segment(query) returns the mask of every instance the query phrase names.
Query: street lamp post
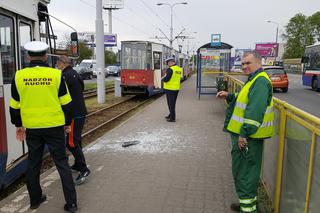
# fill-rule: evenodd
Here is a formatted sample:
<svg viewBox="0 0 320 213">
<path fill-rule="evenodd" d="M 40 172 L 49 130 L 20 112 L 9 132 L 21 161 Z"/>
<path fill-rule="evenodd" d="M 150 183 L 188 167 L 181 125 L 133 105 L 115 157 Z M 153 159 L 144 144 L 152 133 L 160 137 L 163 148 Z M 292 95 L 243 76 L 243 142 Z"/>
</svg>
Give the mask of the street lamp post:
<svg viewBox="0 0 320 213">
<path fill-rule="evenodd" d="M 276 43 L 278 43 L 278 28 L 279 24 L 277 22 L 271 21 L 270 20 L 266 22 L 276 24 L 277 28 L 276 29 Z"/>
<path fill-rule="evenodd" d="M 173 35 L 173 21 L 172 19 L 173 15 L 172 11 L 173 13 L 173 7 L 177 5 L 182 4 L 186 5 L 188 3 L 186 2 L 181 2 L 172 4 L 166 3 L 157 3 L 158 6 L 165 5 L 169 6 L 171 10 L 171 19 L 170 34 L 170 38 L 169 43 L 170 41 L 170 47 L 172 51 Z"/>
</svg>

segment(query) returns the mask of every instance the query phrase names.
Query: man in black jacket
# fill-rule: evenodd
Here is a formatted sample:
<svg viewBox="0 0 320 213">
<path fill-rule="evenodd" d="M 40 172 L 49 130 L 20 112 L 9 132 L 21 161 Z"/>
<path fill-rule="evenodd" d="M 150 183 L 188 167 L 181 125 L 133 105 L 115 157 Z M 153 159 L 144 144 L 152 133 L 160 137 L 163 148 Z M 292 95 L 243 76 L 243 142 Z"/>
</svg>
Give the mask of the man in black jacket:
<svg viewBox="0 0 320 213">
<path fill-rule="evenodd" d="M 91 171 L 88 169 L 82 149 L 81 139 L 81 135 L 85 121 L 85 116 L 87 112 L 85 104 L 83 95 L 84 85 L 83 81 L 79 74 L 72 68 L 71 64 L 71 60 L 66 56 L 60 56 L 57 65 L 60 70 L 62 70 L 62 74 L 65 80 L 69 90 L 72 100 L 71 107 L 72 111 L 72 115 L 71 132 L 67 136 L 67 147 L 73 155 L 75 159 L 75 164 L 70 168 L 74 171 L 81 172 L 75 180 L 75 184 L 79 185 L 85 182 Z"/>
</svg>

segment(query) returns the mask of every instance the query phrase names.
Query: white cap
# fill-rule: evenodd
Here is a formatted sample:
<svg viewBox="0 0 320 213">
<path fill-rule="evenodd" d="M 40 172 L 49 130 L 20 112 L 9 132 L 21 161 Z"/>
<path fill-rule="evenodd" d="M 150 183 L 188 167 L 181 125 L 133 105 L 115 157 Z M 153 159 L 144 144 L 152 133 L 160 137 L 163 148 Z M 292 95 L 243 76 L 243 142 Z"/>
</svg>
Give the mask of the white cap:
<svg viewBox="0 0 320 213">
<path fill-rule="evenodd" d="M 170 61 L 175 61 L 174 57 L 170 57 L 166 59 L 165 58 L 165 63 L 168 63 Z"/>
<path fill-rule="evenodd" d="M 41 53 L 46 51 L 49 47 L 46 43 L 38 41 L 33 41 L 26 43 L 24 46 L 25 49 L 30 53 L 30 52 L 33 53 Z"/>
</svg>

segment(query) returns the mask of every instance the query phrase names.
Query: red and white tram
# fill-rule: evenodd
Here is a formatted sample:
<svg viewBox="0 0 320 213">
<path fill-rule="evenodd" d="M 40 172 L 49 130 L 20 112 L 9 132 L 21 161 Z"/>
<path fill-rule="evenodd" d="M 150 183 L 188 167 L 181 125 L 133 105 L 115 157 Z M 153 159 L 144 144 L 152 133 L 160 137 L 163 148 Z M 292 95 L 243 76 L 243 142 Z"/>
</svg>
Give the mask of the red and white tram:
<svg viewBox="0 0 320 213">
<path fill-rule="evenodd" d="M 0 3 L 0 87 L 0 189 L 8 185 L 26 171 L 26 159 L 27 145 L 16 140 L 15 133 L 15 127 L 10 123 L 9 106 L 9 100 L 11 96 L 11 82 L 16 71 L 27 66 L 26 52 L 23 48 L 24 44 L 32 40 L 41 40 L 47 42 L 50 47 L 50 53 L 57 56 L 58 50 L 55 49 L 55 41 L 56 37 L 53 33 L 48 13 L 47 6 L 51 0 L 1 0 Z M 69 50 L 60 51 L 61 54 L 67 54 L 71 51 L 77 55 L 77 49 L 72 43 Z M 76 33 L 72 33 L 72 39 L 77 43 Z M 53 62 L 53 57 L 49 57 L 49 62 Z"/>
<path fill-rule="evenodd" d="M 152 95 L 158 93 L 163 92 L 162 84 L 161 79 L 167 66 L 164 62 L 164 60 L 172 55 L 170 47 L 163 44 L 147 41 L 121 41 L 121 82 L 122 94 L 143 94 Z M 174 55 L 176 58 L 177 65 L 183 67 L 185 63 L 188 67 L 187 56 L 178 52 L 179 51 L 174 51 Z M 180 63 L 179 54 L 183 56 L 181 64 Z"/>
</svg>

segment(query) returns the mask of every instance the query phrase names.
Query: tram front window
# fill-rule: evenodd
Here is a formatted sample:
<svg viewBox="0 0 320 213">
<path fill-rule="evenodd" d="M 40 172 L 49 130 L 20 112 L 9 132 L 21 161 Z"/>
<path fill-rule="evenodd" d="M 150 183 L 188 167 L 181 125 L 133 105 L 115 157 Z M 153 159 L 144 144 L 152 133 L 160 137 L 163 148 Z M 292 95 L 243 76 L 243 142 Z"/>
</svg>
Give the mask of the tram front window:
<svg viewBox="0 0 320 213">
<path fill-rule="evenodd" d="M 10 84 L 13 77 L 16 70 L 15 62 L 14 43 L 14 23 L 12 18 L 0 14 L 0 44 L 1 60 L 3 76 L 3 83 L 6 84 Z"/>
<path fill-rule="evenodd" d="M 19 27 L 20 39 L 20 43 L 21 61 L 21 68 L 25 68 L 26 67 L 28 62 L 27 59 L 27 53 L 25 49 L 24 50 L 24 46 L 27 42 L 31 41 L 31 26 L 25 23 L 21 22 L 20 23 Z"/>
<path fill-rule="evenodd" d="M 146 68 L 146 45 L 144 44 L 133 44 L 127 43 L 129 44 L 123 44 L 122 51 L 122 58 L 123 58 L 121 66 L 122 69 L 141 70 L 145 70 Z"/>
</svg>

